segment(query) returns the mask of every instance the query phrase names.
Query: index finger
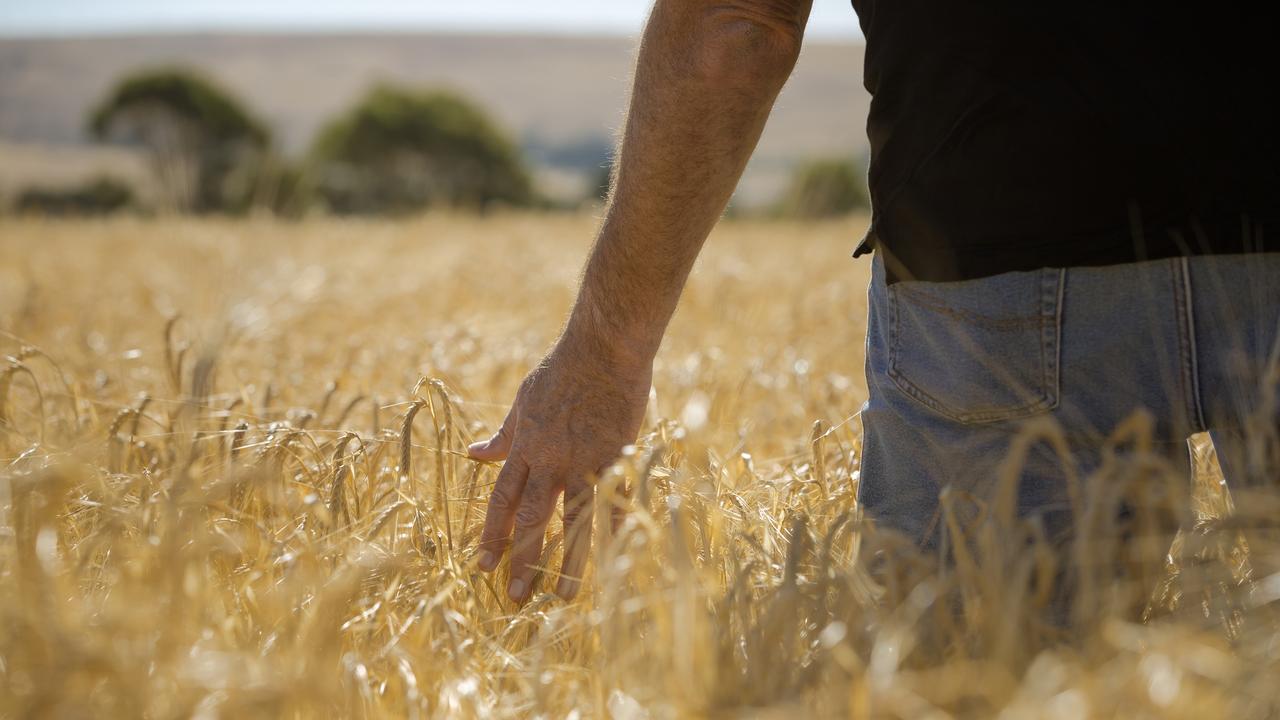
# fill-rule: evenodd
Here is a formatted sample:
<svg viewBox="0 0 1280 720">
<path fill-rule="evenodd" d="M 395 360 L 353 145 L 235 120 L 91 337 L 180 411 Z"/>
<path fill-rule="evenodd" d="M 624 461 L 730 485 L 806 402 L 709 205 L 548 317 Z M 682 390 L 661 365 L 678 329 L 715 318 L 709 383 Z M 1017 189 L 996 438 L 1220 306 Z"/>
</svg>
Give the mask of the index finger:
<svg viewBox="0 0 1280 720">
<path fill-rule="evenodd" d="M 514 525 L 516 511 L 521 501 L 530 469 L 517 452 L 509 456 L 499 473 L 487 505 L 485 521 L 479 545 L 480 553 L 478 563 L 481 570 L 489 573 L 498 566 L 499 560 L 505 551 Z"/>
</svg>

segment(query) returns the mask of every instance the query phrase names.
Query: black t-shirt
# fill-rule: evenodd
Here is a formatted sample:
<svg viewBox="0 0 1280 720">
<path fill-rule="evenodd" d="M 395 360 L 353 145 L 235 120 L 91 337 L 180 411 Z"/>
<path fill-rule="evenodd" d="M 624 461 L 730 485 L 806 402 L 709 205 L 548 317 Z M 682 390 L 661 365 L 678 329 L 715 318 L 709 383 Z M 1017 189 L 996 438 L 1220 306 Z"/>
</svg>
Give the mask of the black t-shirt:
<svg viewBox="0 0 1280 720">
<path fill-rule="evenodd" d="M 1280 234 L 1280 118 L 1277 26 L 1251 3 L 1097 2 L 1054 3 L 1043 0 L 853 0 L 866 38 L 865 85 L 872 95 L 870 115 L 872 226 L 858 254 L 874 246 L 882 251 L 891 279 L 959 280 L 1034 268 L 1111 264 L 1184 255 L 1280 249 L 1269 228 Z"/>
</svg>

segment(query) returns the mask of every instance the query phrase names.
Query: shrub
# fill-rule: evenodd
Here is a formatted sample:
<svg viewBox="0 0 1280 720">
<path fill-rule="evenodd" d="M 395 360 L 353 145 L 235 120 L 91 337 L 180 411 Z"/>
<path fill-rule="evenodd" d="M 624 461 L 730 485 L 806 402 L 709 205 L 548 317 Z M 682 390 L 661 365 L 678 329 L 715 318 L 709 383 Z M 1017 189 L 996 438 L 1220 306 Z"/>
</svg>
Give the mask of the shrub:
<svg viewBox="0 0 1280 720">
<path fill-rule="evenodd" d="M 865 174 L 861 163 L 852 159 L 811 160 L 798 166 L 793 174 L 790 186 L 779 208 L 781 214 L 804 218 L 818 218 L 842 215 L 869 207 L 869 198 L 866 187 Z"/>
<path fill-rule="evenodd" d="M 433 206 L 484 210 L 495 204 L 525 206 L 534 201 L 530 178 L 516 149 L 479 107 L 456 95 L 444 92 L 415 92 L 388 86 L 378 87 L 349 112 L 323 128 L 311 152 L 311 173 L 317 192 L 332 211 L 339 213 L 406 213 Z"/>
<path fill-rule="evenodd" d="M 69 188 L 29 188 L 19 194 L 12 205 L 16 213 L 25 215 L 78 216 L 104 215 L 136 207 L 135 197 L 132 188 L 120 180 L 108 177 L 98 177 L 80 186 Z"/>
</svg>

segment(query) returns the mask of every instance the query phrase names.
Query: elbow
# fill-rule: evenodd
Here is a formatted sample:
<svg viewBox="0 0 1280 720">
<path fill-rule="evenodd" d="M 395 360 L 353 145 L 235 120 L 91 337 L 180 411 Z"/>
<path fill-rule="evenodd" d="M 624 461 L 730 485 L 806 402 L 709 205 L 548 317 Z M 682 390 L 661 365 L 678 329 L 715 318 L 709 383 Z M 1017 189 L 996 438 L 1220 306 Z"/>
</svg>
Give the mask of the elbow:
<svg viewBox="0 0 1280 720">
<path fill-rule="evenodd" d="M 746 89 L 759 88 L 775 93 L 779 91 L 791 73 L 799 56 L 805 18 L 751 10 L 743 3 L 728 3 L 723 6 L 707 11 L 701 24 L 693 71 L 699 78 L 710 85 Z"/>
</svg>

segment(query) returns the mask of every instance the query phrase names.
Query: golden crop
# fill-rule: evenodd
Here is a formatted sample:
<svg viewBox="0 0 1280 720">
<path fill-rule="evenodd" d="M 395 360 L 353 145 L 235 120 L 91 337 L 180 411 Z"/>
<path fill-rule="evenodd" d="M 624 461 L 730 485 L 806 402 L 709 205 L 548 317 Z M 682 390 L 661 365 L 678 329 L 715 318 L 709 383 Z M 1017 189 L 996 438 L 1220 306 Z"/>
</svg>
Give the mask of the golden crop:
<svg viewBox="0 0 1280 720">
<path fill-rule="evenodd" d="M 1090 561 L 1079 624 L 1071 631 L 1047 621 L 1041 606 L 1053 563 L 1024 542 L 1027 529 L 993 509 L 963 535 L 958 563 L 944 569 L 868 527 L 855 511 L 867 264 L 848 259 L 864 221 L 819 224 L 728 222 L 710 239 L 655 367 L 655 387 L 642 440 L 598 483 L 596 548 L 582 596 L 567 604 L 549 595 L 547 577 L 524 608 L 506 601 L 503 581 L 475 572 L 471 555 L 496 467 L 467 461 L 461 450 L 499 423 L 520 379 L 551 342 L 568 307 L 595 221 L 587 217 L 515 215 L 481 219 L 440 215 L 409 222 L 125 220 L 98 222 L 0 221 L 0 394 L 0 717 L 673 717 L 714 714 L 881 717 L 1266 717 L 1280 711 L 1277 543 L 1247 520 L 1280 518 L 1280 496 L 1261 490 L 1233 516 L 1210 474 L 1196 485 L 1194 506 L 1180 490 L 1160 493 L 1146 511 L 1189 522 L 1149 606 L 1132 590 L 1154 567 L 1117 550 L 1104 531 L 1082 552 Z M 1116 488 L 1117 478 L 1158 478 L 1163 468 L 1140 458 L 1084 485 Z M 558 568 L 555 521 L 545 567 Z M 612 509 L 628 510 L 618 529 L 609 527 Z M 1128 431 L 1142 444 L 1139 417 Z"/>
</svg>

